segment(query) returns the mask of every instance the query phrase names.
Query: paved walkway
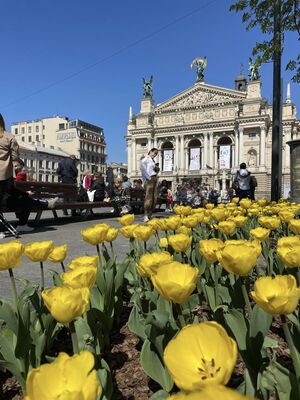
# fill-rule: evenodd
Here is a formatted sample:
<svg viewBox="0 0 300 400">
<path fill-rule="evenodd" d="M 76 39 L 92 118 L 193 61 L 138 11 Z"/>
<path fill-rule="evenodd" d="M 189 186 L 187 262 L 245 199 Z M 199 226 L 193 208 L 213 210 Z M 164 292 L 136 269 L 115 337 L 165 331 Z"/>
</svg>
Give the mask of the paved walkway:
<svg viewBox="0 0 300 400">
<path fill-rule="evenodd" d="M 53 240 L 55 245 L 59 245 L 67 243 L 69 247 L 69 252 L 65 264 L 69 263 L 72 258 L 84 255 L 95 255 L 96 251 L 95 247 L 83 241 L 81 236 L 80 231 L 96 223 L 107 223 L 114 227 L 121 227 L 116 218 L 112 218 L 110 214 L 98 214 L 87 220 L 81 217 L 62 217 L 55 221 L 50 211 L 43 212 L 43 216 L 37 229 L 31 233 L 22 234 L 19 240 L 24 244 L 29 242 L 36 241 Z M 34 283 L 38 284 L 40 281 L 40 270 L 39 263 L 34 263 L 24 256 L 20 266 L 14 270 L 15 278 L 25 278 Z M 0 298 L 11 299 L 10 281 L 9 276 L 7 271 L 0 271 Z M 128 249 L 128 240 L 123 237 L 120 233 L 117 239 L 114 243 L 115 250 L 117 255 L 120 260 L 124 257 Z M 51 269 L 61 272 L 61 266 L 46 261 L 45 266 L 46 286 L 52 286 L 52 278 L 48 270 Z M 14 214 L 4 214 L 9 221 L 15 220 Z M 136 223 L 142 223 L 143 215 L 139 215 L 135 217 Z M 7 242 L 15 239 L 11 237 L 0 240 L 0 243 Z M 19 288 L 20 284 L 17 283 Z M 160 213 L 162 216 L 164 213 Z"/>
</svg>

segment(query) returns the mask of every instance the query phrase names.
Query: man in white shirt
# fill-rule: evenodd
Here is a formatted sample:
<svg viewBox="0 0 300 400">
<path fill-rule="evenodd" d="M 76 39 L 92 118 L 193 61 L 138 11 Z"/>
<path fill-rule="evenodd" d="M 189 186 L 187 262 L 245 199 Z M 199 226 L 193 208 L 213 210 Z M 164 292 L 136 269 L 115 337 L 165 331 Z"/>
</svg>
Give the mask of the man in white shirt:
<svg viewBox="0 0 300 400">
<path fill-rule="evenodd" d="M 147 156 L 142 159 L 140 165 L 142 177 L 144 184 L 145 191 L 144 210 L 145 214 L 144 215 L 144 222 L 148 222 L 151 217 L 153 210 L 155 209 L 157 196 L 157 168 L 155 164 L 154 158 L 158 155 L 158 149 L 152 148 L 149 152 Z"/>
</svg>

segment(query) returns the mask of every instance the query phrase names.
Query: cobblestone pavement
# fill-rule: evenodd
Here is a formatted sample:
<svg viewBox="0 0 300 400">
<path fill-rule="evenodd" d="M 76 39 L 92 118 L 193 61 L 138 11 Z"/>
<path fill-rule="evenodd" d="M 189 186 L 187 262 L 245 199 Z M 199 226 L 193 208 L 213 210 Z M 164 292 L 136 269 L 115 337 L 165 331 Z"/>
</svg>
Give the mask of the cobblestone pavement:
<svg viewBox="0 0 300 400">
<path fill-rule="evenodd" d="M 56 246 L 67 243 L 69 248 L 66 264 L 70 262 L 72 258 L 84 255 L 96 255 L 95 247 L 90 245 L 82 240 L 80 231 L 85 228 L 91 226 L 96 223 L 107 223 L 114 227 L 119 227 L 120 225 L 115 217 L 113 217 L 106 211 L 95 215 L 88 219 L 81 217 L 61 217 L 62 213 L 59 214 L 59 220 L 55 221 L 50 211 L 45 211 L 37 229 L 31 233 L 22 234 L 18 240 L 25 244 L 29 242 L 36 241 L 53 240 Z M 16 278 L 24 278 L 29 280 L 30 282 L 38 284 L 40 281 L 40 268 L 38 263 L 34 263 L 24 256 L 20 266 L 13 270 Z M 9 275 L 7 271 L 2 271 L 0 277 L 0 298 L 11 299 L 10 280 Z M 119 234 L 117 239 L 114 243 L 115 250 L 119 260 L 123 258 L 128 249 L 128 239 L 124 238 Z M 49 269 L 56 270 L 61 273 L 61 266 L 48 262 L 45 263 L 45 286 L 52 286 L 52 278 Z M 5 214 L 5 216 L 10 222 L 15 220 L 14 214 Z M 137 223 L 142 223 L 143 216 L 138 214 L 135 218 Z M 9 236 L 9 238 L 1 239 L 0 243 L 8 242 L 15 239 Z M 164 213 L 159 213 L 154 216 L 164 215 Z M 19 289 L 20 283 L 16 282 Z"/>
</svg>

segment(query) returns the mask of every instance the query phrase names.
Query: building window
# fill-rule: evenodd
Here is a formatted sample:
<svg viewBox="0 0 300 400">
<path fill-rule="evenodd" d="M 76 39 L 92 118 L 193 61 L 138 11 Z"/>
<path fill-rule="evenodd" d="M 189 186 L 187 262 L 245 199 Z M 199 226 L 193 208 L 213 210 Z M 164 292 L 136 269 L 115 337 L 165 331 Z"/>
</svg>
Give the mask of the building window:
<svg viewBox="0 0 300 400">
<path fill-rule="evenodd" d="M 249 138 L 253 138 L 256 137 L 256 133 L 254 132 L 252 132 L 248 134 Z"/>
<path fill-rule="evenodd" d="M 46 169 L 49 169 L 49 163 L 50 165 L 49 161 L 46 161 Z"/>
<path fill-rule="evenodd" d="M 39 135 L 36 135 L 35 140 L 37 143 L 39 140 Z"/>
<path fill-rule="evenodd" d="M 232 141 L 230 137 L 226 136 L 225 136 L 221 138 L 220 138 L 217 143 L 218 147 L 218 167 L 221 169 L 228 169 L 232 167 Z"/>
<path fill-rule="evenodd" d="M 45 175 L 45 179 L 47 183 L 48 181 L 48 175 Z"/>
<path fill-rule="evenodd" d="M 161 148 L 162 148 L 162 171 L 167 172 L 171 172 L 173 171 L 174 161 L 174 153 L 173 144 L 169 141 L 164 143 L 163 144 Z"/>
<path fill-rule="evenodd" d="M 142 147 L 146 147 L 147 145 L 147 143 L 146 142 L 142 142 L 141 145 Z"/>
<path fill-rule="evenodd" d="M 41 160 L 39 160 L 39 167 L 42 168 L 43 168 L 43 161 Z"/>
<path fill-rule="evenodd" d="M 40 182 L 44 179 L 42 179 L 43 175 L 41 174 L 39 174 L 39 180 Z"/>
<path fill-rule="evenodd" d="M 189 168 L 188 166 L 189 171 L 199 171 L 201 167 L 201 144 L 200 140 L 196 139 L 194 139 L 189 142 L 188 147 L 188 161 Z"/>
<path fill-rule="evenodd" d="M 28 128 L 28 133 L 32 133 L 32 127 L 30 125 Z"/>
<path fill-rule="evenodd" d="M 60 123 L 59 126 L 59 130 L 61 130 L 65 129 L 65 124 L 64 123 Z"/>
<path fill-rule="evenodd" d="M 38 133 L 39 131 L 39 126 L 36 126 L 35 128 L 35 132 Z"/>
<path fill-rule="evenodd" d="M 25 132 L 25 128 L 23 126 L 21 129 L 21 134 L 24 134 Z"/>
<path fill-rule="evenodd" d="M 32 140 L 31 136 L 28 136 L 28 142 L 30 143 Z"/>
<path fill-rule="evenodd" d="M 42 139 L 45 139 L 45 135 L 41 136 L 44 138 Z"/>
<path fill-rule="evenodd" d="M 15 132 L 14 130 L 16 136 L 18 133 L 18 128 L 15 128 Z"/>
<path fill-rule="evenodd" d="M 23 135 L 21 139 L 23 143 L 25 140 L 24 136 Z"/>
</svg>

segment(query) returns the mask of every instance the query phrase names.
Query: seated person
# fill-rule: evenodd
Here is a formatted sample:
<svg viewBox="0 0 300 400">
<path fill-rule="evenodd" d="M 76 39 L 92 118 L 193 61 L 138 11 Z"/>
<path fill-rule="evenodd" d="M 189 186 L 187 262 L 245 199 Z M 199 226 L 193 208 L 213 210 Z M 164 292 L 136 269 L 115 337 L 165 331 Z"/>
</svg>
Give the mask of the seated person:
<svg viewBox="0 0 300 400">
<path fill-rule="evenodd" d="M 94 202 L 99 201 L 103 201 L 105 197 L 106 188 L 104 180 L 104 178 L 101 173 L 97 172 L 94 176 L 94 179 L 89 190 L 89 191 L 93 191 L 95 190 L 94 198 Z"/>
<path fill-rule="evenodd" d="M 108 190 L 108 196 L 106 201 L 110 201 L 109 202 L 114 209 L 115 213 L 122 215 L 128 213 L 131 209 L 130 204 L 129 206 L 130 197 L 131 196 L 126 193 L 128 189 L 123 189 L 122 186 L 123 182 L 121 178 L 116 178 L 114 182 L 113 186 L 109 187 Z"/>
</svg>

